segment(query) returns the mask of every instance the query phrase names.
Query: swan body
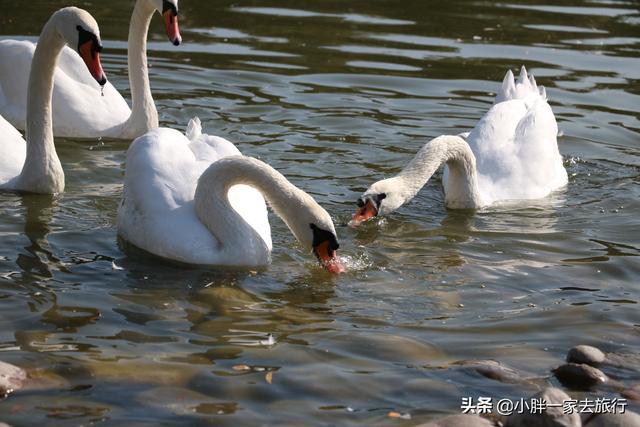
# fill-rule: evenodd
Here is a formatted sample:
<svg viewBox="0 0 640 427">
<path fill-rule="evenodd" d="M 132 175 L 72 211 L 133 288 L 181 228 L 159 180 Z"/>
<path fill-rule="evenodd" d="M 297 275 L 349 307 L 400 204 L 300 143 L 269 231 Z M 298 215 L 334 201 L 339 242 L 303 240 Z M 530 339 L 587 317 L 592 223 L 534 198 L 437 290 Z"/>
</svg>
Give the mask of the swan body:
<svg viewBox="0 0 640 427">
<path fill-rule="evenodd" d="M 544 197 L 567 184 L 568 179 L 558 147 L 557 140 L 558 129 L 554 114 L 548 103 L 544 87 L 538 88 L 533 75 L 529 75 L 523 66 L 517 82 L 509 69 L 494 104 L 474 128 L 466 139 L 476 159 L 478 178 L 478 185 L 484 201 L 483 205 L 489 205 L 499 201 L 535 199 Z"/>
<path fill-rule="evenodd" d="M 82 60 L 71 47 L 65 47 L 60 55 L 54 76 L 53 107 L 53 127 L 55 136 L 93 138 L 101 137 L 124 138 L 135 138 L 158 126 L 158 116 L 149 86 L 146 52 L 146 39 L 150 21 L 156 11 L 163 13 L 169 36 L 174 45 L 181 43 L 176 16 L 169 16 L 177 12 L 177 0 L 137 0 L 130 23 L 128 46 L 128 65 L 133 109 L 129 108 L 128 104 L 111 83 L 107 83 L 103 88 L 96 87 L 94 80 Z M 28 77 L 36 44 L 30 41 L 5 39 L 0 41 L 0 113 L 16 128 L 26 129 Z"/>
<path fill-rule="evenodd" d="M 538 87 L 533 76 L 528 75 L 523 66 L 519 78 L 515 80 L 512 72 L 508 71 L 492 106 L 470 133 L 456 136 L 441 136 L 430 141 L 422 148 L 398 176 L 374 183 L 358 201 L 360 208 L 350 223 L 355 226 L 374 216 L 390 213 L 412 199 L 441 165 L 445 165 L 443 181 L 446 207 L 452 209 L 478 209 L 501 201 L 535 199 L 544 197 L 567 184 L 568 180 L 558 148 L 557 139 L 558 128 L 543 87 Z"/>
<path fill-rule="evenodd" d="M 33 55 L 33 63 L 28 81 L 26 142 L 15 128 L 0 116 L 0 189 L 52 194 L 64 191 L 64 173 L 54 145 L 52 125 L 52 95 L 56 62 L 65 45 L 77 46 L 78 52 L 82 58 L 95 87 L 107 83 L 101 66 L 99 53 L 102 48 L 97 22 L 87 12 L 77 8 L 70 7 L 61 9 L 54 14 L 45 25 L 40 36 L 40 42 Z"/>
<path fill-rule="evenodd" d="M 310 228 L 312 224 L 329 236 L 334 259 L 337 246 L 334 226 L 328 214 L 308 195 L 291 184 L 273 168 L 255 159 L 243 156 L 232 143 L 222 138 L 202 134 L 200 122 L 197 118 L 189 123 L 186 136 L 173 129 L 158 128 L 135 140 L 128 150 L 123 198 L 118 214 L 118 233 L 121 238 L 137 247 L 164 258 L 189 264 L 254 268 L 269 265 L 272 243 L 264 195 L 303 245 L 316 248 L 314 237 L 319 233 Z"/>
</svg>

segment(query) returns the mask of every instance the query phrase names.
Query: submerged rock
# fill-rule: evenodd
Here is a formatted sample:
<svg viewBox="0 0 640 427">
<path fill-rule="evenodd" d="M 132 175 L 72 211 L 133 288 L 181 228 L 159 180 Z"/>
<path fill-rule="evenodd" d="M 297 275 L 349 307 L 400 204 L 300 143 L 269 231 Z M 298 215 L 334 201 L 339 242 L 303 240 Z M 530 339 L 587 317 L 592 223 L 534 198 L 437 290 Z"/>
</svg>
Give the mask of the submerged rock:
<svg viewBox="0 0 640 427">
<path fill-rule="evenodd" d="M 607 353 L 607 358 L 606 363 L 614 367 L 622 368 L 626 370 L 630 370 L 640 372 L 640 354 L 636 353 L 612 353 Z"/>
<path fill-rule="evenodd" d="M 586 345 L 578 345 L 578 346 L 571 348 L 568 353 L 566 358 L 567 362 L 571 363 L 582 364 L 587 364 L 592 366 L 596 366 L 602 364 L 607 360 L 606 355 L 602 351 L 595 347 Z"/>
<path fill-rule="evenodd" d="M 563 402 L 572 399 L 566 393 L 557 388 L 548 388 L 532 397 L 535 399 L 540 399 L 544 401 L 548 404 L 560 404 L 561 406 L 557 407 L 548 407 L 540 413 L 531 413 L 515 414 L 503 419 L 504 427 L 581 427 L 582 423 L 580 417 L 577 413 L 565 414 L 562 407 Z"/>
<path fill-rule="evenodd" d="M 640 401 L 640 384 L 636 384 L 626 389 L 621 392 L 622 397 L 626 398 L 631 400 Z"/>
<path fill-rule="evenodd" d="M 85 366 L 97 381 L 119 382 L 124 386 L 135 384 L 178 386 L 184 385 L 194 378 L 198 372 L 197 367 L 193 367 L 182 364 L 156 362 L 150 359 L 143 360 L 121 360 L 117 362 L 91 361 Z"/>
<path fill-rule="evenodd" d="M 640 427 L 640 415 L 634 412 L 626 411 L 628 412 L 613 414 L 614 413 L 599 414 L 589 420 L 585 425 L 585 427 Z"/>
<path fill-rule="evenodd" d="M 231 401 L 222 401 L 206 395 L 186 388 L 178 387 L 157 387 L 143 392 L 138 395 L 137 400 L 141 405 L 151 407 L 161 411 L 169 411 L 175 415 L 184 416 L 197 414 L 204 415 L 213 415 L 234 414 L 239 408 L 238 403 Z"/>
<path fill-rule="evenodd" d="M 424 424 L 420 425 L 416 427 L 493 427 L 496 425 L 488 420 L 475 415 L 470 415 L 463 414 L 459 415 L 450 416 Z"/>
<path fill-rule="evenodd" d="M 458 364 L 465 368 L 471 369 L 476 372 L 485 377 L 493 380 L 505 383 L 519 383 L 526 382 L 531 375 L 528 373 L 511 368 L 503 365 L 498 362 L 491 360 L 479 360 L 475 361 L 468 361 L 458 362 Z"/>
<path fill-rule="evenodd" d="M 598 385 L 603 384 L 608 381 L 608 377 L 603 372 L 598 369 L 586 364 L 567 363 L 553 370 L 553 372 L 557 379 L 564 385 L 568 387 L 586 390 Z"/>
<path fill-rule="evenodd" d="M 22 388 L 26 381 L 27 377 L 26 372 L 22 369 L 16 366 L 0 361 L 0 398 L 4 398 L 14 391 Z"/>
</svg>

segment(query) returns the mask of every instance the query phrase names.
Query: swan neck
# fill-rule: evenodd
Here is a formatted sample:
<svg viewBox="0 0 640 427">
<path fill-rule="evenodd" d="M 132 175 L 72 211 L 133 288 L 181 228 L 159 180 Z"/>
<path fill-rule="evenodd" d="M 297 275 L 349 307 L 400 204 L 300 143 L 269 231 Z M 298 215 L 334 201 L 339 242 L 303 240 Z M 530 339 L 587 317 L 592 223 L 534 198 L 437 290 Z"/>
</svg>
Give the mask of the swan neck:
<svg viewBox="0 0 640 427">
<path fill-rule="evenodd" d="M 241 184 L 250 186 L 258 190 L 267 201 L 277 215 L 281 217 L 292 231 L 295 226 L 295 206 L 305 202 L 309 196 L 294 186 L 283 176 L 273 168 L 253 158 L 241 156 L 231 156 L 220 160 L 212 164 L 202 175 L 198 183 L 194 199 L 196 212 L 200 220 L 212 233 L 218 240 L 223 247 L 229 250 L 234 247 L 243 248 L 244 253 L 249 247 L 256 252 L 268 250 L 266 244 L 255 230 L 233 209 L 229 201 L 228 194 L 231 187 Z"/>
<path fill-rule="evenodd" d="M 55 19 L 53 18 L 47 22 L 42 31 L 33 56 L 27 94 L 26 140 L 27 144 L 25 163 L 18 179 L 18 190 L 40 193 L 58 193 L 64 191 L 64 173 L 55 149 L 52 124 L 52 97 L 54 81 L 54 73 L 58 57 L 64 46 L 64 41 L 55 28 Z"/>
<path fill-rule="evenodd" d="M 461 138 L 457 136 L 444 135 L 433 139 L 422 147 L 416 155 L 397 177 L 402 182 L 398 183 L 404 187 L 404 197 L 406 202 L 412 199 L 428 181 L 444 162 L 449 168 L 449 178 L 445 185 L 446 202 L 448 208 L 477 208 L 481 203 L 478 189 L 477 178 L 476 159 L 468 144 Z"/>
<path fill-rule="evenodd" d="M 159 126 L 158 115 L 152 95 L 149 81 L 147 55 L 147 36 L 151 20 L 156 10 L 148 1 L 137 0 L 135 5 L 130 22 L 128 41 L 128 67 L 130 87 L 132 98 L 132 104 L 131 115 L 125 125 L 124 136 L 136 137 L 149 131 Z"/>
</svg>

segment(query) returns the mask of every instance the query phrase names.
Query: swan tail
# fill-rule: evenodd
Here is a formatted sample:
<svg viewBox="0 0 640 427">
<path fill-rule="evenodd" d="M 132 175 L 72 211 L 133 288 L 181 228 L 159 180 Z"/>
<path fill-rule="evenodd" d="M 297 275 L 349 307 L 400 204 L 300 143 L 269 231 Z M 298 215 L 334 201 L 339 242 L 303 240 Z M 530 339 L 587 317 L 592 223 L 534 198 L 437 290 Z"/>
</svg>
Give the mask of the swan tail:
<svg viewBox="0 0 640 427">
<path fill-rule="evenodd" d="M 544 86 L 540 86 L 539 89 L 540 95 L 542 99 L 547 100 L 547 96 L 545 87 Z"/>
<path fill-rule="evenodd" d="M 529 77 L 529 81 L 531 89 L 535 92 L 538 92 L 538 87 L 534 77 L 533 74 L 530 74 Z"/>
<path fill-rule="evenodd" d="M 524 65 L 521 68 L 519 76 L 516 85 L 522 85 L 526 87 L 528 86 L 529 82 L 529 77 L 526 69 Z"/>
<path fill-rule="evenodd" d="M 502 85 L 499 91 L 496 96 L 495 101 L 496 104 L 507 100 L 512 99 L 515 92 L 515 85 L 514 76 L 511 70 L 508 70 L 503 80 Z"/>
<path fill-rule="evenodd" d="M 539 97 L 546 101 L 546 92 L 542 86 L 538 86 L 534 77 L 533 74 L 529 74 L 524 66 L 522 66 L 518 78 L 515 78 L 511 70 L 508 70 L 503 80 L 502 85 L 496 96 L 494 103 L 496 104 L 505 101 L 515 99 L 530 99 Z"/>
<path fill-rule="evenodd" d="M 189 121 L 186 132 L 186 137 L 191 141 L 193 141 L 202 135 L 202 126 L 201 121 L 199 117 L 195 117 Z"/>
</svg>

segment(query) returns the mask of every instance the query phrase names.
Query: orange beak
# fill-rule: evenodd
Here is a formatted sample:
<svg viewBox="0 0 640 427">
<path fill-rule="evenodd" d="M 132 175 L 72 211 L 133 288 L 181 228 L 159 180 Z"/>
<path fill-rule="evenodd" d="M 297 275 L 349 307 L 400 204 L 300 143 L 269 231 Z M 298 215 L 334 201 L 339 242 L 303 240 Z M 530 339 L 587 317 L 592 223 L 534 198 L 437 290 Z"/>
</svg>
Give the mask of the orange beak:
<svg viewBox="0 0 640 427">
<path fill-rule="evenodd" d="M 312 249 L 323 267 L 331 273 L 336 274 L 342 273 L 346 270 L 337 256 L 336 251 L 330 249 L 330 242 L 327 239 Z"/>
<path fill-rule="evenodd" d="M 366 199 L 365 203 L 355 214 L 349 224 L 350 227 L 357 227 L 362 223 L 378 215 L 378 211 L 371 199 Z"/>
<path fill-rule="evenodd" d="M 182 40 L 179 29 L 178 21 L 178 17 L 172 9 L 168 9 L 163 12 L 163 19 L 165 24 L 166 30 L 167 35 L 172 44 L 176 46 L 180 45 Z"/>
<path fill-rule="evenodd" d="M 90 40 L 79 46 L 79 53 L 86 65 L 93 78 L 102 86 L 106 85 L 107 79 L 101 64 L 99 51 L 101 50 L 101 47 L 95 45 L 94 40 Z"/>
</svg>

